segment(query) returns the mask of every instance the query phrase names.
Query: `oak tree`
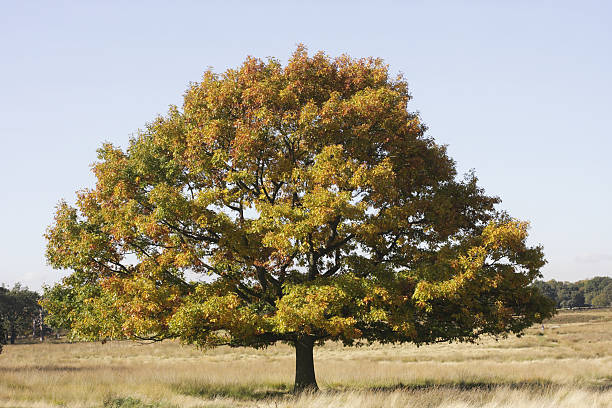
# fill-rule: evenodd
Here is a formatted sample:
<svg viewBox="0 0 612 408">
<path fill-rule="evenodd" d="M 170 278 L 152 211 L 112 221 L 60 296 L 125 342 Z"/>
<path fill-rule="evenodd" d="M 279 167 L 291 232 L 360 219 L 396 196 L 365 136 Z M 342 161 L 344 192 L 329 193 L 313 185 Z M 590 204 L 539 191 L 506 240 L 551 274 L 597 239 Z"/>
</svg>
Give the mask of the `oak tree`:
<svg viewBox="0 0 612 408">
<path fill-rule="evenodd" d="M 45 305 L 57 325 L 69 326 L 74 334 L 84 339 L 127 338 L 160 340 L 173 337 L 205 348 L 221 345 L 263 347 L 280 341 L 292 344 L 296 351 L 295 389 L 316 388 L 312 347 L 329 339 L 351 345 L 361 342 L 408 342 L 423 344 L 445 341 L 471 341 L 484 334 L 519 333 L 534 322 L 551 315 L 552 304 L 531 285 L 544 263 L 542 248 L 527 246 L 527 224 L 495 210 L 498 199 L 485 194 L 472 172 L 461 179 L 445 148 L 428 136 L 418 114 L 408 111 L 410 95 L 404 78 L 391 76 L 381 59 L 331 58 L 321 52 L 311 56 L 300 45 L 285 66 L 275 59 L 248 58 L 240 67 L 218 74 L 208 71 L 186 91 L 182 108 L 172 107 L 132 138 L 126 150 L 104 143 L 92 169 L 97 179 L 96 187 L 78 192 L 75 207 L 61 201 L 47 234 L 47 259 L 53 267 L 73 270 L 63 282 L 47 290 Z"/>
</svg>

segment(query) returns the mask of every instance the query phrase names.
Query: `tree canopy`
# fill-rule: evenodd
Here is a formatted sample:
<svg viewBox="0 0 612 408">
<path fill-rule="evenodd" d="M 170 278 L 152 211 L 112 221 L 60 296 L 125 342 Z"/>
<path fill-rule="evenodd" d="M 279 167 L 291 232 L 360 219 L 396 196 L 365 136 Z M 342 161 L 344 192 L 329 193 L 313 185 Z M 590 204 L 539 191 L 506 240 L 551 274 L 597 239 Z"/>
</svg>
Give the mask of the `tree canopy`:
<svg viewBox="0 0 612 408">
<path fill-rule="evenodd" d="M 391 76 L 381 59 L 331 58 L 321 52 L 312 56 L 300 45 L 285 66 L 275 59 L 248 58 L 240 67 L 217 74 L 209 71 L 186 91 L 182 108 L 172 107 L 132 138 L 125 150 L 107 143 L 100 148 L 93 170 L 97 180 L 95 187 L 79 191 L 75 207 L 61 201 L 47 234 L 47 259 L 53 267 L 73 270 L 63 282 L 47 290 L 46 306 L 55 322 L 71 328 L 74 334 L 85 339 L 110 338 L 179 339 L 204 347 L 223 345 L 262 347 L 281 340 L 296 346 L 296 389 L 316 385 L 312 363 L 312 345 L 333 339 L 349 345 L 362 341 L 430 343 L 444 341 L 470 341 L 481 335 L 515 333 L 552 314 L 552 304 L 531 285 L 544 263 L 542 248 L 526 245 L 528 225 L 494 209 L 500 199 L 486 195 L 472 172 L 461 179 L 445 148 L 428 136 L 419 116 L 406 108 L 411 97 L 405 79 Z"/>
<path fill-rule="evenodd" d="M 536 281 L 535 284 L 545 295 L 555 302 L 557 307 L 568 308 L 590 306 L 601 307 L 612 306 L 612 278 L 608 277 L 596 277 L 572 283 L 553 280 L 545 281 Z"/>
<path fill-rule="evenodd" d="M 7 295 L 8 289 L 0 285 L 0 343 L 0 354 L 3 349 L 3 345 L 6 344 L 6 334 L 5 325 L 4 306 L 7 302 Z"/>
<path fill-rule="evenodd" d="M 0 286 L 0 351 L 2 350 L 1 344 L 7 340 L 14 344 L 18 335 L 22 335 L 32 332 L 32 321 L 39 315 L 40 311 L 38 303 L 39 298 L 39 294 L 19 284 L 15 284 L 11 290 L 4 287 Z"/>
</svg>

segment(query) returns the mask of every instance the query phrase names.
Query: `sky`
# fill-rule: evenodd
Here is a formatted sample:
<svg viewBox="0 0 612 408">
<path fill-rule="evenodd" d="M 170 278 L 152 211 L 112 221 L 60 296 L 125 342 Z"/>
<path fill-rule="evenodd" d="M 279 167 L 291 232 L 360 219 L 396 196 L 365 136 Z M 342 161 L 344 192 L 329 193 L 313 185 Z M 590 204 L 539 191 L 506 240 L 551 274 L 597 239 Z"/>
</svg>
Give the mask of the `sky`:
<svg viewBox="0 0 612 408">
<path fill-rule="evenodd" d="M 103 141 L 125 146 L 130 136 L 173 104 L 180 105 L 188 83 L 198 81 L 209 66 L 217 73 L 239 65 L 249 55 L 262 58 L 273 56 L 285 63 L 299 42 L 305 44 L 311 53 L 322 50 L 331 56 L 382 57 L 394 73 L 404 73 L 413 97 L 408 110 L 419 112 L 435 141 L 446 146 L 461 173 L 474 169 L 485 191 L 502 199 L 501 207 L 517 218 L 531 221 L 530 244 L 543 244 L 548 263 L 542 270 L 545 279 L 573 281 L 598 276 L 612 276 L 612 137 L 612 24 L 612 2 L 579 1 L 257 1 L 182 1 L 166 2 L 144 1 L 11 2 L 0 0 L 0 226 L 0 284 L 11 286 L 18 281 L 35 290 L 60 280 L 67 272 L 54 270 L 46 264 L 44 231 L 52 221 L 55 204 L 62 198 L 73 203 L 76 191 L 95 184 L 90 168 Z"/>
</svg>

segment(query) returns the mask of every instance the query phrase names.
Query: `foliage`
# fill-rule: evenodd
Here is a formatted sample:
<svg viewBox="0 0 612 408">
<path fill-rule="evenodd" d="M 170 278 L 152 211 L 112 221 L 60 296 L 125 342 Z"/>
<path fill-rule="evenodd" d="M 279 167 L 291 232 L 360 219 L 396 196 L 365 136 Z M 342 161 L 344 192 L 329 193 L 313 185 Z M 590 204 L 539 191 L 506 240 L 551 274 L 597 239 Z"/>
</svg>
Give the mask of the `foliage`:
<svg viewBox="0 0 612 408">
<path fill-rule="evenodd" d="M 38 303 L 39 297 L 38 293 L 31 291 L 17 283 L 12 289 L 0 288 L 0 342 L 5 341 L 7 336 L 11 343 L 14 343 L 17 336 L 32 332 L 32 321 L 39 315 L 39 307 Z"/>
<path fill-rule="evenodd" d="M 5 319 L 5 315 L 4 311 L 8 302 L 7 295 L 9 290 L 2 286 L 0 286 L 0 353 L 2 352 L 3 346 L 7 340 L 6 336 L 5 323 L 6 325 Z"/>
<path fill-rule="evenodd" d="M 219 75 L 209 71 L 187 90 L 182 109 L 174 107 L 131 140 L 126 150 L 105 143 L 93 168 L 97 181 L 95 188 L 79 191 L 75 208 L 62 201 L 47 232 L 47 258 L 52 267 L 72 269 L 72 275 L 45 293 L 45 304 L 55 322 L 70 328 L 78 338 L 177 338 L 205 347 L 221 345 L 262 347 L 278 341 L 296 342 L 305 337 L 318 341 L 338 340 L 348 345 L 361 341 L 429 343 L 443 341 L 470 341 L 483 334 L 515 333 L 552 314 L 552 304 L 531 285 L 544 261 L 541 247 L 527 247 L 527 224 L 495 211 L 499 199 L 485 195 L 473 172 L 460 179 L 445 149 L 428 137 L 418 115 L 406 110 L 410 97 L 405 80 L 392 77 L 380 59 L 329 58 L 321 52 L 310 57 L 301 45 L 284 68 L 276 59 L 247 59 L 242 66 Z"/>
<path fill-rule="evenodd" d="M 612 278 L 608 277 L 596 277 L 591 279 L 583 280 L 574 283 L 553 280 L 545 281 L 538 281 L 534 283 L 545 295 L 555 302 L 557 307 L 568 308 L 590 306 L 612 306 Z"/>
</svg>

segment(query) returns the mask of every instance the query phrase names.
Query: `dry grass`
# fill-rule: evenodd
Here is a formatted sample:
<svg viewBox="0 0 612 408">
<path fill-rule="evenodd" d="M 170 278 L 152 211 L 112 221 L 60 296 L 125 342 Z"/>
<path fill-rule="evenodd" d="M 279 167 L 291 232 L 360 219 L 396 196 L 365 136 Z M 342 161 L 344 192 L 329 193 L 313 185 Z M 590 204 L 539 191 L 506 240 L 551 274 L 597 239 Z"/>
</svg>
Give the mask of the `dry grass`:
<svg viewBox="0 0 612 408">
<path fill-rule="evenodd" d="M 335 343 L 316 349 L 315 361 L 319 384 L 325 392 L 295 397 L 290 394 L 294 365 L 293 351 L 289 346 L 279 345 L 263 350 L 221 348 L 204 352 L 172 342 L 144 345 L 132 342 L 15 345 L 6 347 L 0 358 L 0 407 L 106 407 L 110 408 L 171 407 L 455 407 L 612 407 L 612 309 L 563 312 L 546 324 L 543 333 L 538 326 L 528 330 L 524 337 L 500 340 L 484 339 L 478 344 L 442 344 L 418 348 L 410 345 L 375 345 L 358 348 L 345 348 Z"/>
</svg>

